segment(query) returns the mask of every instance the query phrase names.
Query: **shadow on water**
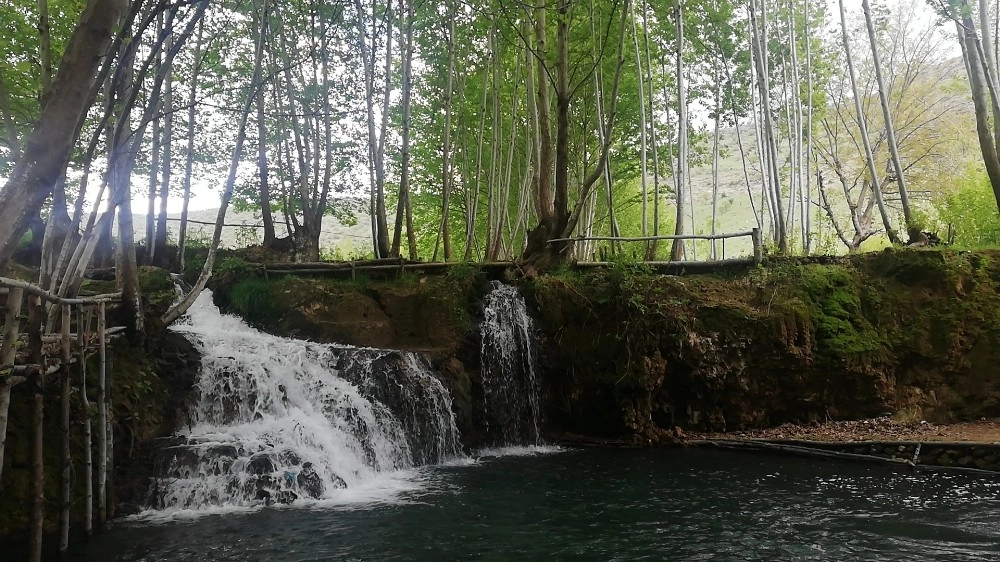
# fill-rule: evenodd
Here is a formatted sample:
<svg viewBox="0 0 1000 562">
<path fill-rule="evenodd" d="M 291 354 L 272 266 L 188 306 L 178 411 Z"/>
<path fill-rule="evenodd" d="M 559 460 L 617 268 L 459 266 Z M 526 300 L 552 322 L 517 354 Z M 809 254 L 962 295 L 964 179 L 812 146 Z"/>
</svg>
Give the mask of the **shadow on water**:
<svg viewBox="0 0 1000 562">
<path fill-rule="evenodd" d="M 425 468 L 414 473 L 410 490 L 368 502 L 302 505 L 160 523 L 145 521 L 123 522 L 96 539 L 75 560 L 165 561 L 452 560 L 992 560 L 1000 558 L 1000 481 L 962 474 L 895 471 L 889 467 L 703 450 L 611 450 L 587 449 L 544 455 L 481 458 L 478 462 Z"/>
</svg>

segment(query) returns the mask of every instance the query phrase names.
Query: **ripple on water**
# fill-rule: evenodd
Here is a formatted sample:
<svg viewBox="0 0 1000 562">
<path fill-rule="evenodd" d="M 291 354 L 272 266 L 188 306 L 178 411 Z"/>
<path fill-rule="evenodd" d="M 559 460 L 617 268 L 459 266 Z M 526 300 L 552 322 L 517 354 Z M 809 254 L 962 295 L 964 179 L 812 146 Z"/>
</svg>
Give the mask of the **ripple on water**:
<svg viewBox="0 0 1000 562">
<path fill-rule="evenodd" d="M 748 456 L 696 450 L 572 450 L 523 452 L 518 456 L 479 452 L 477 460 L 408 472 L 386 484 L 391 491 L 357 491 L 352 501 L 307 504 L 283 509 L 268 508 L 189 520 L 180 515 L 169 521 L 138 520 L 121 523 L 89 544 L 79 560 L 161 561 L 440 560 L 901 560 L 982 561 L 1000 559 L 1000 486 L 996 481 L 963 474 L 897 471 L 890 467 L 765 456 Z"/>
</svg>

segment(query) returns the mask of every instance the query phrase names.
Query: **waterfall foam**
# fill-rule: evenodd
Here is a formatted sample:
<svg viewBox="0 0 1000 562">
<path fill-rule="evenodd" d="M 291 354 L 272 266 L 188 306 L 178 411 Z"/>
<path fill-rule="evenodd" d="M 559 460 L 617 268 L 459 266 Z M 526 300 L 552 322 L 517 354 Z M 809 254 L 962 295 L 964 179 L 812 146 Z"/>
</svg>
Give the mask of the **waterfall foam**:
<svg viewBox="0 0 1000 562">
<path fill-rule="evenodd" d="M 533 340 L 534 328 L 523 299 L 515 287 L 494 281 L 493 289 L 484 301 L 484 319 L 480 326 L 481 334 L 481 368 L 483 393 L 481 406 L 484 413 L 487 441 L 493 446 L 522 445 L 537 445 L 541 443 L 539 424 L 539 409 Z"/>
<path fill-rule="evenodd" d="M 260 501 L 289 501 L 297 497 L 331 498 L 338 489 L 360 487 L 383 475 L 425 464 L 442 462 L 462 455 L 449 392 L 419 356 L 406 352 L 314 343 L 269 335 L 255 330 L 236 317 L 222 314 L 213 304 L 210 290 L 201 294 L 184 319 L 174 328 L 190 339 L 203 354 L 195 404 L 190 408 L 190 425 L 161 450 L 157 460 L 159 476 L 150 495 L 150 507 L 167 511 L 253 505 Z"/>
</svg>

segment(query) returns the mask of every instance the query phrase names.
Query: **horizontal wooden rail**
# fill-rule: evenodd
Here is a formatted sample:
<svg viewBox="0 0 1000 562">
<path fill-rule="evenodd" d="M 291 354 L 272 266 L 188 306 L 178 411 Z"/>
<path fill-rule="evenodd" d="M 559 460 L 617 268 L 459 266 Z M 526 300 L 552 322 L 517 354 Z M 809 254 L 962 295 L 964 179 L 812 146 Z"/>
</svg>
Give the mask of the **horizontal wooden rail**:
<svg viewBox="0 0 1000 562">
<path fill-rule="evenodd" d="M 705 270 L 727 266 L 754 265 L 755 261 L 751 258 L 733 258 L 729 259 L 697 261 L 691 260 L 667 261 L 653 261 L 637 262 L 653 268 L 701 269 Z M 574 264 L 577 267 L 608 267 L 616 264 L 613 262 L 601 261 L 587 261 Z"/>
<path fill-rule="evenodd" d="M 575 241 L 610 241 L 631 242 L 665 240 L 717 240 L 750 236 L 754 236 L 755 230 L 734 233 L 698 235 L 697 234 L 687 235 L 666 235 L 652 236 L 630 237 L 594 236 L 582 236 L 567 238 L 561 238 L 549 240 L 548 243 Z"/>
<path fill-rule="evenodd" d="M 631 237 L 597 236 L 581 236 L 566 238 L 549 239 L 548 244 L 559 242 L 603 241 L 620 242 L 637 242 L 667 240 L 705 240 L 710 241 L 723 240 L 723 257 L 725 252 L 725 240 L 743 237 L 751 237 L 753 246 L 753 263 L 759 265 L 763 260 L 762 232 L 758 227 L 750 230 L 732 233 L 714 234 L 666 235 Z M 725 264 L 734 260 L 721 260 L 661 262 L 644 262 L 650 264 L 683 266 L 697 263 L 706 264 Z M 607 265 L 609 262 L 583 262 L 585 263 Z"/>
<path fill-rule="evenodd" d="M 116 302 L 121 300 L 122 293 L 112 293 L 85 297 L 67 298 L 56 295 L 36 285 L 26 282 L 18 280 L 0 277 L 0 286 L 9 289 L 20 289 L 29 294 L 40 297 L 42 299 L 55 304 L 78 305 L 96 305 L 102 303 Z"/>
</svg>

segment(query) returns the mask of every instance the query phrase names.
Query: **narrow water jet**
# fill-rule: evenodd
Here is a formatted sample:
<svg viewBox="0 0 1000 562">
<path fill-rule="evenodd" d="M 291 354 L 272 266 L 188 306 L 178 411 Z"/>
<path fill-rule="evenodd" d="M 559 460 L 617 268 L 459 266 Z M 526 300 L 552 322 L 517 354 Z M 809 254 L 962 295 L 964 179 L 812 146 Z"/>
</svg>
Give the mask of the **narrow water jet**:
<svg viewBox="0 0 1000 562">
<path fill-rule="evenodd" d="M 481 376 L 483 393 L 480 406 L 483 412 L 486 441 L 492 446 L 527 445 L 541 445 L 538 395 L 534 346 L 534 325 L 524 300 L 515 287 L 494 281 L 493 288 L 484 301 L 484 319 L 481 324 Z"/>
<path fill-rule="evenodd" d="M 314 343 L 269 335 L 255 330 L 236 317 L 222 314 L 213 304 L 211 292 L 206 290 L 175 329 L 186 336 L 203 354 L 195 402 L 189 409 L 189 423 L 158 453 L 157 474 L 148 496 L 148 507 L 161 510 L 197 509 L 292 501 L 300 497 L 329 498 L 339 489 L 361 485 L 387 473 L 440 462 L 462 455 L 449 392 L 420 356 L 406 352 Z"/>
</svg>

